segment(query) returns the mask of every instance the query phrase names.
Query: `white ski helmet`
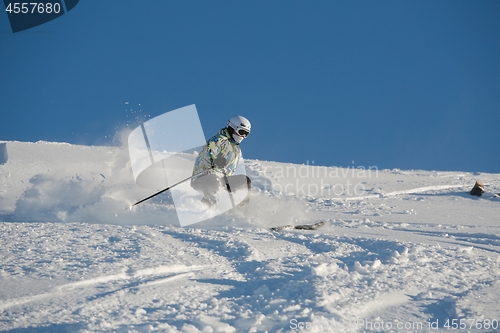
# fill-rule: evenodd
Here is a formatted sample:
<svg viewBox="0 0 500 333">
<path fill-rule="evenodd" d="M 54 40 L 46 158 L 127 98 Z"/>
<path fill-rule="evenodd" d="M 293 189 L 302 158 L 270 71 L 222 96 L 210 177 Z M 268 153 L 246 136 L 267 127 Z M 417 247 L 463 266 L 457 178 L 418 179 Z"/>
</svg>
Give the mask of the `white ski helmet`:
<svg viewBox="0 0 500 333">
<path fill-rule="evenodd" d="M 228 121 L 228 127 L 232 128 L 235 131 L 232 135 L 233 139 L 238 143 L 241 143 L 242 140 L 248 136 L 251 130 L 251 124 L 248 119 L 242 116 L 232 116 Z"/>
</svg>

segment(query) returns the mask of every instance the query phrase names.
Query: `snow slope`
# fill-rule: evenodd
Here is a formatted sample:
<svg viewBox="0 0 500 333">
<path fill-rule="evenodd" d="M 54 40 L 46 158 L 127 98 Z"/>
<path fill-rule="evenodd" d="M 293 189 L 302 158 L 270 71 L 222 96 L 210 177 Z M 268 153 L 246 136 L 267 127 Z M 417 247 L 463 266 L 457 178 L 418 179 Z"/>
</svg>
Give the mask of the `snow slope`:
<svg viewBox="0 0 500 333">
<path fill-rule="evenodd" d="M 493 194 L 500 192 L 499 174 L 422 171 L 378 170 L 374 167 L 343 168 L 314 166 L 312 162 L 301 165 L 246 160 L 246 166 L 254 187 L 249 205 L 201 223 L 184 228 L 179 227 L 172 200 L 167 193 L 129 210 L 128 205 L 152 193 L 134 184 L 126 150 L 114 147 L 93 147 L 44 142 L 31 143 L 3 142 L 0 163 L 0 286 L 0 332 L 265 332 L 431 332 L 444 331 L 499 332 L 500 260 L 500 199 Z M 268 227 L 314 222 L 325 221 L 325 227 L 316 231 L 287 231 L 273 234 Z M 467 194 L 477 179 L 485 182 L 487 192 L 480 198 Z"/>
</svg>

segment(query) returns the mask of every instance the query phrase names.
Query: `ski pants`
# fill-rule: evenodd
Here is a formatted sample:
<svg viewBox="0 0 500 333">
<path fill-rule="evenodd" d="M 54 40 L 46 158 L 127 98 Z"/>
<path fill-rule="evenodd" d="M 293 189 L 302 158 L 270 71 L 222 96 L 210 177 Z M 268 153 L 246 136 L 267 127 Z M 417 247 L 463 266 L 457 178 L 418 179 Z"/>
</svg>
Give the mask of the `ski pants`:
<svg viewBox="0 0 500 333">
<path fill-rule="evenodd" d="M 191 187 L 196 190 L 202 193 L 205 198 L 214 198 L 219 190 L 222 188 L 227 188 L 224 178 L 220 179 L 214 174 L 208 174 L 194 179 L 191 183 Z M 229 186 L 228 190 L 231 192 L 247 187 L 249 191 L 251 187 L 251 182 L 250 178 L 245 175 L 235 175 L 233 176 L 227 176 L 227 179 Z"/>
</svg>

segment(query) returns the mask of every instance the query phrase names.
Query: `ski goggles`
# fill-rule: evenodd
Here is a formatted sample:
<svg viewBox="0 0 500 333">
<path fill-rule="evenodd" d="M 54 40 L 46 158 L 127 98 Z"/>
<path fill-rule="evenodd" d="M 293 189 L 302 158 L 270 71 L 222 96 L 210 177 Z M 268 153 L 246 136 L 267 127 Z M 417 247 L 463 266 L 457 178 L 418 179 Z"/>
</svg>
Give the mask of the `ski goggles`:
<svg viewBox="0 0 500 333">
<path fill-rule="evenodd" d="M 238 129 L 240 130 L 235 131 L 238 135 L 242 137 L 246 137 L 248 136 L 250 132 L 248 130 L 244 129 Z"/>
</svg>

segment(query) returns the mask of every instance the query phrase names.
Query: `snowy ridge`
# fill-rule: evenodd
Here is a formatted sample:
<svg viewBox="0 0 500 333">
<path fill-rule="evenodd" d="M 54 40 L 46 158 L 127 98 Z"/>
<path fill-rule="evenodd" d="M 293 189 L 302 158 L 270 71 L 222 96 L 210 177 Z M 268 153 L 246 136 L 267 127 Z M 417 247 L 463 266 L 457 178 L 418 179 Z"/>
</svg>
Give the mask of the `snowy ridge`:
<svg viewBox="0 0 500 333">
<path fill-rule="evenodd" d="M 168 194 L 149 201 L 131 211 L 126 209 L 130 203 L 151 193 L 134 185 L 125 149 L 113 147 L 91 147 L 43 142 L 32 143 L 6 142 L 0 174 L 0 232 L 2 243 L 0 254 L 0 331 L 67 332 L 290 332 L 435 332 L 443 329 L 455 319 L 471 324 L 473 320 L 489 324 L 488 328 L 466 327 L 469 332 L 498 332 L 493 320 L 500 320 L 498 307 L 500 268 L 500 230 L 498 218 L 500 183 L 500 175 L 457 172 L 378 170 L 374 167 L 340 168 L 246 160 L 247 172 L 252 179 L 254 188 L 249 206 L 187 228 L 179 228 L 172 201 Z M 269 230 L 273 226 L 321 221 L 326 225 L 318 231 L 287 231 L 276 233 Z M 467 194 L 477 178 L 485 183 L 487 192 L 480 198 Z"/>
</svg>

